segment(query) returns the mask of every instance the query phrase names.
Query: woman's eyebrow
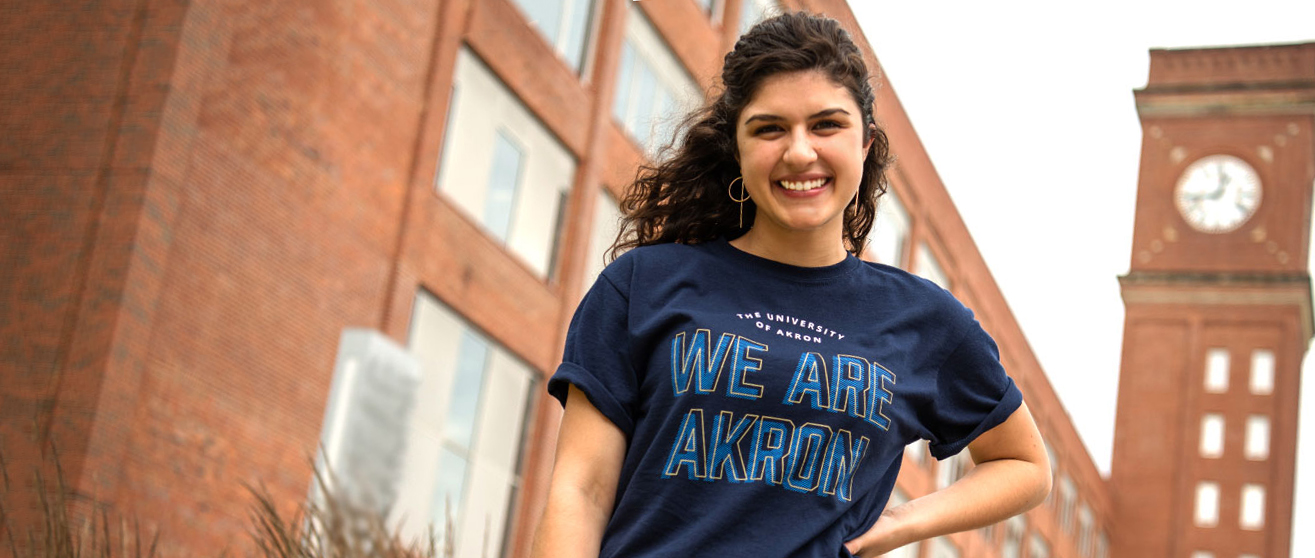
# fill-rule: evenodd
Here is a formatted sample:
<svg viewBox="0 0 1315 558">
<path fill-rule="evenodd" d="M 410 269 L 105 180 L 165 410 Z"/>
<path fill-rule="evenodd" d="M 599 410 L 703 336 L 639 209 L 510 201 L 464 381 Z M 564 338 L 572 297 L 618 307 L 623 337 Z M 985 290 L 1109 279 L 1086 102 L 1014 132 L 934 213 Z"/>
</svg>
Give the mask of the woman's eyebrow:
<svg viewBox="0 0 1315 558">
<path fill-rule="evenodd" d="M 756 121 L 777 121 L 784 120 L 784 117 L 771 114 L 756 114 L 746 119 L 744 123 L 746 125 Z M 849 115 L 850 113 L 842 108 L 837 107 L 822 110 L 807 117 L 810 120 L 824 117 L 839 113 Z"/>
</svg>

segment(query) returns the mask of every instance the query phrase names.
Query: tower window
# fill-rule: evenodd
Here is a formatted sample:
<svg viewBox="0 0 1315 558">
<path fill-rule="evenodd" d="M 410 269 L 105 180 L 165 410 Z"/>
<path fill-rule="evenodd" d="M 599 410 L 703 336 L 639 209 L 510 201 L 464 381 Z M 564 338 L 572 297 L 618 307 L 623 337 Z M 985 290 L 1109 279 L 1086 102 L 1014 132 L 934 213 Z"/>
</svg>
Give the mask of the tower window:
<svg viewBox="0 0 1315 558">
<path fill-rule="evenodd" d="M 1219 458 L 1223 452 L 1224 424 L 1224 415 L 1213 413 L 1206 413 L 1202 418 L 1199 449 L 1201 457 L 1210 458 Z"/>
<path fill-rule="evenodd" d="M 1240 528 L 1248 530 L 1259 530 L 1263 528 L 1264 523 L 1265 490 L 1263 485 L 1255 484 L 1244 484 L 1242 491 L 1242 502 L 1240 518 Z"/>
<path fill-rule="evenodd" d="M 1229 386 L 1229 365 L 1230 361 L 1228 349 L 1212 348 L 1207 351 L 1206 360 L 1205 388 L 1207 392 L 1216 393 L 1223 393 L 1227 391 Z"/>
<path fill-rule="evenodd" d="M 1219 489 L 1218 484 L 1213 482 L 1199 482 L 1196 489 L 1195 514 L 1195 524 L 1200 527 L 1214 527 L 1218 523 Z"/>
<path fill-rule="evenodd" d="M 1272 393 L 1274 381 L 1275 363 L 1274 353 L 1269 350 L 1259 349 L 1252 352 L 1251 361 L 1250 390 L 1253 394 L 1264 395 Z"/>
<path fill-rule="evenodd" d="M 1270 423 L 1268 417 L 1263 415 L 1250 415 L 1246 422 L 1245 445 L 1245 458 L 1252 460 L 1263 460 L 1268 458 L 1270 433 Z"/>
</svg>

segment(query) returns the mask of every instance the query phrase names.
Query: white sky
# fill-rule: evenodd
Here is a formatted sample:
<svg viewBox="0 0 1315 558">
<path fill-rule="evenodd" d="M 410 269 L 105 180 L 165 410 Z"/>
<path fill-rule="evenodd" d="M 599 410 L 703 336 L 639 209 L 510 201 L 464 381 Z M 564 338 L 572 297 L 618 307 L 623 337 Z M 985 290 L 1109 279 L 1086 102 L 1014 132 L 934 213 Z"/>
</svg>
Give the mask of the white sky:
<svg viewBox="0 0 1315 558">
<path fill-rule="evenodd" d="M 941 2 L 850 0 L 850 5 L 929 154 L 1037 356 L 1059 394 L 1100 471 L 1109 472 L 1123 320 L 1117 277 L 1128 271 L 1141 137 L 1132 91 L 1146 85 L 1149 49 L 1315 41 L 1315 0 L 1188 1 L 1112 1 L 1077 4 L 1051 1 Z M 1315 379 L 1304 384 L 1293 556 L 1315 556 L 1315 536 L 1297 528 L 1315 515 Z"/>
</svg>

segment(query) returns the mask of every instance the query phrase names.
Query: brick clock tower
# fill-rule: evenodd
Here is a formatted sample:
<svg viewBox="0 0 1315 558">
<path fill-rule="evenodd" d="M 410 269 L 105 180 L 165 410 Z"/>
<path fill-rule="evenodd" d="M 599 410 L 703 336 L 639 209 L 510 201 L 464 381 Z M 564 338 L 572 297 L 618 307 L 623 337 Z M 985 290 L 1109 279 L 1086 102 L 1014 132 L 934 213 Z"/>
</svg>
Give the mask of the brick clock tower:
<svg viewBox="0 0 1315 558">
<path fill-rule="evenodd" d="M 1130 271 L 1120 279 L 1126 314 L 1111 480 L 1116 525 L 1111 555 L 1126 558 L 1287 558 L 1290 550 L 1301 363 L 1312 335 L 1312 298 L 1308 267 L 1315 165 L 1315 44 L 1152 51 L 1148 85 L 1134 94 L 1144 134 Z"/>
</svg>

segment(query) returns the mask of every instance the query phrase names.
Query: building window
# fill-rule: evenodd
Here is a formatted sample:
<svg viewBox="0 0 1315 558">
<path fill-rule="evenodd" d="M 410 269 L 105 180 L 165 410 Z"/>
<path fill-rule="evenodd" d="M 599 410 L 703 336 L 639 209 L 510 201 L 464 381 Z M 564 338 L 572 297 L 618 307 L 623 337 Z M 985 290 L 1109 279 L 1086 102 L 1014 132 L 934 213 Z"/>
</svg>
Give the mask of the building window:
<svg viewBox="0 0 1315 558">
<path fill-rule="evenodd" d="M 656 156 L 661 148 L 673 141 L 677 120 L 698 102 L 699 92 L 698 87 L 653 27 L 641 13 L 626 2 L 628 8 L 626 31 L 617 73 L 618 79 L 613 105 L 613 116 L 650 157 Z"/>
<path fill-rule="evenodd" d="M 869 248 L 876 262 L 900 268 L 905 266 L 905 254 L 910 225 L 907 213 L 892 189 L 878 199 L 877 215 L 870 238 Z"/>
<path fill-rule="evenodd" d="M 724 9 L 724 0 L 694 0 L 704 13 L 708 15 L 711 20 L 715 21 L 719 20 Z"/>
<path fill-rule="evenodd" d="M 1001 547 L 1001 558 L 1020 558 L 1022 543 L 1026 527 L 1026 521 L 1022 515 L 1017 515 L 1006 520 L 1004 538 Z"/>
<path fill-rule="evenodd" d="M 523 428 L 536 374 L 507 351 L 481 334 L 430 294 L 422 292 L 417 294 L 408 347 L 420 362 L 421 378 L 416 397 L 427 404 L 417 405 L 410 424 L 406 454 L 402 466 L 402 489 L 393 513 L 405 537 L 419 537 L 431 529 L 442 534 L 449 523 L 453 528 L 454 540 L 442 544 L 452 544 L 458 556 L 482 556 L 485 547 L 500 549 L 505 534 L 506 520 L 520 482 L 518 464 Z"/>
<path fill-rule="evenodd" d="M 1043 445 L 1048 457 L 1052 479 L 1052 486 L 1057 486 L 1058 482 L 1059 460 L 1055 451 L 1048 441 L 1043 439 Z M 1044 502 L 1047 508 L 1053 508 L 1055 495 L 1053 490 L 1047 494 Z"/>
<path fill-rule="evenodd" d="M 1228 390 L 1229 382 L 1229 367 L 1230 359 L 1228 350 L 1221 348 L 1212 348 L 1207 351 L 1206 360 L 1205 388 L 1207 392 L 1216 393 L 1223 393 Z"/>
<path fill-rule="evenodd" d="M 1253 394 L 1264 395 L 1272 393 L 1274 384 L 1275 358 L 1271 350 L 1253 350 L 1251 360 L 1250 390 Z"/>
<path fill-rule="evenodd" d="M 1028 558 L 1049 558 L 1049 545 L 1039 533 L 1033 533 L 1029 540 Z"/>
<path fill-rule="evenodd" d="M 920 541 L 915 541 L 891 551 L 886 554 L 886 558 L 918 558 L 920 554 Z M 909 500 L 900 488 L 895 488 L 892 492 L 887 505 L 888 509 L 905 503 Z"/>
<path fill-rule="evenodd" d="M 1218 523 L 1219 489 L 1218 484 L 1213 482 L 1201 482 L 1197 484 L 1195 502 L 1195 524 L 1200 527 L 1214 527 Z"/>
<path fill-rule="evenodd" d="M 1199 451 L 1202 457 L 1209 458 L 1219 458 L 1223 452 L 1224 426 L 1224 418 L 1222 414 L 1208 413 L 1202 416 Z"/>
<path fill-rule="evenodd" d="M 747 32 L 752 26 L 761 21 L 778 13 L 779 7 L 775 0 L 742 0 L 741 7 L 739 27 L 740 34 Z"/>
<path fill-rule="evenodd" d="M 503 243 L 541 277 L 548 277 L 556 245 L 562 202 L 573 183 L 576 163 L 572 156 L 474 54 L 464 47 L 458 54 L 455 74 L 457 95 L 453 97 L 440 167 L 436 180 L 438 191 L 483 228 L 489 236 Z"/>
<path fill-rule="evenodd" d="M 1244 456 L 1249 460 L 1264 460 L 1268 458 L 1270 434 L 1270 423 L 1268 417 L 1263 415 L 1249 415 L 1246 424 Z"/>
<path fill-rule="evenodd" d="M 1265 487 L 1259 484 L 1244 484 L 1242 489 L 1240 521 L 1240 528 L 1248 530 L 1261 530 L 1264 526 Z"/>
<path fill-rule="evenodd" d="M 929 558 L 960 558 L 960 551 L 947 536 L 939 536 L 932 539 L 931 544 L 931 550 Z"/>
<path fill-rule="evenodd" d="M 1073 528 L 1073 520 L 1074 508 L 1076 501 L 1076 487 L 1072 480 L 1066 475 L 1062 475 L 1058 487 L 1058 497 L 1059 501 L 1058 518 L 1058 522 L 1061 529 L 1065 532 L 1071 533 Z"/>
<path fill-rule="evenodd" d="M 1091 556 L 1091 550 L 1093 530 L 1093 516 L 1091 510 L 1086 504 L 1081 504 L 1078 509 L 1078 534 L 1077 545 L 1078 551 L 1081 556 Z"/>
<path fill-rule="evenodd" d="M 923 439 L 919 439 L 905 446 L 905 455 L 912 461 L 920 466 L 926 463 L 928 452 L 928 441 Z"/>
<path fill-rule="evenodd" d="M 587 290 L 595 281 L 604 268 L 607 261 L 607 255 L 618 233 L 622 216 L 617 201 L 606 188 L 602 188 L 595 203 L 595 208 L 589 243 L 588 259 L 582 288 Z"/>
<path fill-rule="evenodd" d="M 578 73 L 582 73 L 582 68 L 588 50 L 587 45 L 590 23 L 593 19 L 594 5 L 593 0 L 514 0 L 529 20 L 545 37 L 563 59 Z"/>
<path fill-rule="evenodd" d="M 964 476 L 970 468 L 971 464 L 971 458 L 966 450 L 961 452 L 939 462 L 937 469 L 937 488 L 942 489 L 949 486 Z"/>
<path fill-rule="evenodd" d="M 1212 552 L 1204 551 L 1195 551 L 1191 554 L 1191 558 L 1215 558 L 1215 556 Z"/>
<path fill-rule="evenodd" d="M 925 242 L 919 242 L 916 254 L 916 260 L 914 263 L 914 273 L 927 279 L 946 290 L 950 290 L 950 282 L 929 247 Z"/>
</svg>

